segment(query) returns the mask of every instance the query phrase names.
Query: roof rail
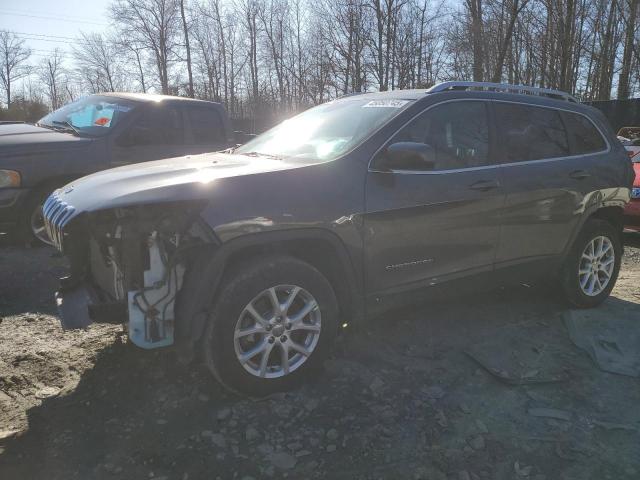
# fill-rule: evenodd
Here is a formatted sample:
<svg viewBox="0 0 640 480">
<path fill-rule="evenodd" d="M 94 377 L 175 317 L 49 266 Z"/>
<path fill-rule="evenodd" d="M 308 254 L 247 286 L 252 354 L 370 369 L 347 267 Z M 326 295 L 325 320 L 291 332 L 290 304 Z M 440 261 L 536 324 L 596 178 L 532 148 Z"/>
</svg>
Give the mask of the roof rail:
<svg viewBox="0 0 640 480">
<path fill-rule="evenodd" d="M 492 91 L 534 95 L 550 97 L 556 99 L 579 103 L 575 97 L 565 92 L 557 90 L 520 85 L 505 84 L 501 83 L 481 82 L 459 81 L 450 81 L 437 84 L 427 90 L 427 93 L 433 93 L 457 90 L 467 90 L 472 89 Z"/>
</svg>

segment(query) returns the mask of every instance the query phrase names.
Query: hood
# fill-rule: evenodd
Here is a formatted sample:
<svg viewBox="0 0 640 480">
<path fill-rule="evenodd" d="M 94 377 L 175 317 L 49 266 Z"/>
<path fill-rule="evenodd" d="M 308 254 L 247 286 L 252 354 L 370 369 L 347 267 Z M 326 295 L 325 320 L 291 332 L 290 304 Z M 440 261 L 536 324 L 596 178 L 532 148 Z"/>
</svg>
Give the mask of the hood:
<svg viewBox="0 0 640 480">
<path fill-rule="evenodd" d="M 56 191 L 57 200 L 72 206 L 77 213 L 142 204 L 206 199 L 219 181 L 225 178 L 253 175 L 299 168 L 317 163 L 313 161 L 290 161 L 259 157 L 218 153 L 209 153 L 200 155 L 173 158 L 130 165 L 102 171 L 77 180 Z"/>
<path fill-rule="evenodd" d="M 90 139 L 76 136 L 70 133 L 59 132 L 46 128 L 24 123 L 15 123 L 13 124 L 0 124 L 0 155 L 26 151 L 30 152 L 54 148 L 56 149 L 83 145 L 91 141 Z"/>
</svg>

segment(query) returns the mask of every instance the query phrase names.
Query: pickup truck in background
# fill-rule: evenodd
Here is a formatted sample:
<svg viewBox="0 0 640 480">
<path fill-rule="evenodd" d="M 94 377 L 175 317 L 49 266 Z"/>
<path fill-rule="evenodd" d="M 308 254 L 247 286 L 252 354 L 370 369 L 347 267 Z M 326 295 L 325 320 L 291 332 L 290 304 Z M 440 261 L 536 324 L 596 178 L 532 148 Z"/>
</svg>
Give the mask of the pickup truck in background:
<svg viewBox="0 0 640 480">
<path fill-rule="evenodd" d="M 107 93 L 88 96 L 66 105 L 42 118 L 35 124 L 3 121 L 0 125 L 0 232 L 20 232 L 28 240 L 50 243 L 42 216 L 42 204 L 52 191 L 80 177 L 102 170 L 128 164 L 221 150 L 236 145 L 236 140 L 231 123 L 223 106 L 219 103 L 162 95 L 122 93 Z"/>
</svg>

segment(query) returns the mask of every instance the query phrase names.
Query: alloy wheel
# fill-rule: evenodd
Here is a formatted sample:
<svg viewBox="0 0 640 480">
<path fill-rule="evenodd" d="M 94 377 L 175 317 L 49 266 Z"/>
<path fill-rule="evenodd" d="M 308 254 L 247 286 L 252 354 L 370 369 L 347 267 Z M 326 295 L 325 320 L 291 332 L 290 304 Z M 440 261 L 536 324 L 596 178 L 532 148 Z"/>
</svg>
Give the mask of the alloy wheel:
<svg viewBox="0 0 640 480">
<path fill-rule="evenodd" d="M 297 369 L 307 361 L 318 344 L 321 330 L 321 314 L 317 301 L 308 291 L 296 285 L 279 285 L 264 290 L 254 297 L 245 307 L 237 320 L 234 332 L 235 353 L 238 361 L 252 375 L 262 378 L 277 378 L 285 376 Z"/>
<path fill-rule="evenodd" d="M 615 263 L 615 253 L 613 244 L 609 238 L 605 236 L 597 236 L 590 241 L 586 246 L 582 254 L 579 264 L 578 274 L 580 287 L 583 293 L 589 296 L 596 296 L 605 290 L 610 281 L 613 274 Z"/>
</svg>

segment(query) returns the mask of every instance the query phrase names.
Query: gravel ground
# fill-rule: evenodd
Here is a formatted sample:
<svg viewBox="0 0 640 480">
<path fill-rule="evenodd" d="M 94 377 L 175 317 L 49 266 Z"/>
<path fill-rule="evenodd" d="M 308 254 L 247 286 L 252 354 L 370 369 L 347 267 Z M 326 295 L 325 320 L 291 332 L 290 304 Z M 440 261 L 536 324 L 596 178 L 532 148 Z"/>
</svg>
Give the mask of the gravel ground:
<svg viewBox="0 0 640 480">
<path fill-rule="evenodd" d="M 219 479 L 297 478 L 471 480 L 640 479 L 640 379 L 603 371 L 570 340 L 564 323 L 568 311 L 539 288 L 509 288 L 482 295 L 459 297 L 415 309 L 396 310 L 372 320 L 366 329 L 342 336 L 322 376 L 298 390 L 255 401 L 231 395 L 216 384 L 202 367 L 179 365 L 171 351 L 143 351 L 125 343 L 121 328 L 109 325 L 93 326 L 86 331 L 61 332 L 51 297 L 66 261 L 47 248 L 28 249 L 9 245 L 0 249 L 0 466 L 0 479 Z M 629 235 L 620 278 L 611 299 L 591 314 L 613 321 L 640 314 L 640 237 Z"/>
</svg>

